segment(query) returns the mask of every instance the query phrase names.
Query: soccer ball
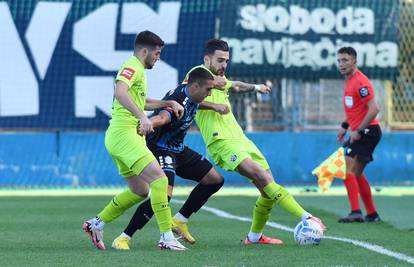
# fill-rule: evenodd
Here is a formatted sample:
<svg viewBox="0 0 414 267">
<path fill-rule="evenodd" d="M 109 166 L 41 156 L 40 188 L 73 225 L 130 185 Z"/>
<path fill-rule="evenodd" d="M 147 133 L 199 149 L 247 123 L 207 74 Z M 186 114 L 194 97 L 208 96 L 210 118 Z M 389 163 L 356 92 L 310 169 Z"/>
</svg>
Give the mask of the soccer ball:
<svg viewBox="0 0 414 267">
<path fill-rule="evenodd" d="M 294 230 L 294 240 L 300 245 L 318 245 L 321 241 L 323 234 L 323 232 L 321 226 L 316 222 L 312 220 L 308 219 L 307 220 L 301 221 L 298 223 Z"/>
</svg>

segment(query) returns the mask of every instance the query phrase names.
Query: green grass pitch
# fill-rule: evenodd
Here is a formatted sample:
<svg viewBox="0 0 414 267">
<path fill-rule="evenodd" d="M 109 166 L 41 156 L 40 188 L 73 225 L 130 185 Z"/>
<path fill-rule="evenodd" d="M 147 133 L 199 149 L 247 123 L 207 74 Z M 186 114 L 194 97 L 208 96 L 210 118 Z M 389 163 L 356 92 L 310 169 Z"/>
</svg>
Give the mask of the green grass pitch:
<svg viewBox="0 0 414 267">
<path fill-rule="evenodd" d="M 159 236 L 154 219 L 143 231 L 137 232 L 132 241 L 130 251 L 116 251 L 110 248 L 112 241 L 125 227 L 134 210 L 132 209 L 118 219 L 105 227 L 105 237 L 106 251 L 99 251 L 93 247 L 88 237 L 81 229 L 83 221 L 90 218 L 106 205 L 112 196 L 17 197 L 3 196 L 0 200 L 0 266 L 412 266 L 409 262 L 384 255 L 344 242 L 324 239 L 319 246 L 301 247 L 294 243 L 292 233 L 272 228 L 266 227 L 265 234 L 282 239 L 285 243 L 280 246 L 245 246 L 241 243 L 249 229 L 250 223 L 222 218 L 202 209 L 190 219 L 190 229 L 197 241 L 195 245 L 188 245 L 190 250 L 183 252 L 160 251 L 157 247 Z M 414 202 L 414 196 L 375 196 L 377 207 L 385 222 L 372 224 L 340 224 L 336 222 L 339 216 L 347 213 L 347 202 L 345 196 L 302 196 L 297 196 L 297 200 L 312 213 L 322 218 L 328 229 L 326 235 L 347 238 L 371 243 L 414 258 L 414 210 L 412 206 Z M 206 205 L 235 215 L 250 218 L 255 200 L 253 196 L 215 196 Z M 297 224 L 297 219 L 276 207 L 272 214 L 271 221 L 293 228 Z M 180 204 L 172 203 L 173 214 L 179 209 Z M 184 200 L 184 196 L 179 196 L 174 199 Z"/>
</svg>

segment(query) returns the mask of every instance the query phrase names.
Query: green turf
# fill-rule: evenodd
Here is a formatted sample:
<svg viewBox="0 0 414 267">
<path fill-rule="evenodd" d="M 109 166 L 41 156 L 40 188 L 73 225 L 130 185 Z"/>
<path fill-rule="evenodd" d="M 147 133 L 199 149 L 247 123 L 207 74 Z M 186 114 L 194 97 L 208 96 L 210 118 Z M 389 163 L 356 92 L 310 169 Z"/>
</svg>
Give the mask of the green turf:
<svg viewBox="0 0 414 267">
<path fill-rule="evenodd" d="M 291 233 L 275 229 L 267 228 L 265 233 L 285 240 L 284 246 L 244 246 L 239 244 L 249 229 L 249 223 L 220 218 L 206 211 L 201 211 L 192 217 L 190 227 L 197 240 L 196 244 L 191 246 L 189 251 L 183 253 L 157 250 L 158 232 L 154 220 L 142 231 L 137 233 L 132 242 L 132 250 L 127 252 L 115 251 L 111 249 L 104 251 L 96 250 L 81 229 L 82 222 L 96 214 L 110 200 L 109 196 L 95 197 L 0 197 L 0 266 L 410 266 L 407 262 L 398 260 L 346 243 L 330 240 L 323 240 L 320 246 L 310 247 L 300 247 L 294 243 Z M 414 236 L 413 225 L 408 218 L 413 218 L 413 211 L 408 203 L 414 203 L 414 196 L 398 197 L 376 197 L 382 217 L 392 223 L 368 224 L 353 224 L 345 225 L 336 223 L 339 214 L 346 213 L 346 201 L 343 196 L 315 197 L 300 196 L 299 201 L 313 213 L 321 217 L 328 228 L 328 235 L 351 238 L 376 244 L 394 251 L 414 257 Z M 239 216 L 250 217 L 255 198 L 251 197 L 220 197 L 210 199 L 207 205 Z M 133 211 L 131 211 L 105 227 L 105 239 L 108 249 L 114 237 L 122 231 Z M 298 220 L 278 209 L 273 212 L 271 220 L 293 228 Z M 179 205 L 172 203 L 173 211 L 178 211 Z M 400 225 L 398 219 L 403 219 L 404 223 Z M 401 214 L 396 218 L 392 218 L 396 214 Z"/>
</svg>

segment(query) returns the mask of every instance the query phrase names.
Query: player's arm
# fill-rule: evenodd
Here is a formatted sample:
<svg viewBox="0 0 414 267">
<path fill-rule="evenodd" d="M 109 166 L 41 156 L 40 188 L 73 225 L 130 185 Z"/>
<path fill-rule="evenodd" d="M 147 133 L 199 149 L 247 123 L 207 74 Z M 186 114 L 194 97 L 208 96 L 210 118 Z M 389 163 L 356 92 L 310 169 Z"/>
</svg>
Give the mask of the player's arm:
<svg viewBox="0 0 414 267">
<path fill-rule="evenodd" d="M 161 108 L 165 108 L 167 107 L 172 109 L 176 117 L 179 119 L 183 116 L 184 112 L 184 109 L 182 105 L 173 100 L 159 100 L 148 98 L 147 97 L 145 107 L 144 109 L 148 111 L 149 111 Z"/>
<path fill-rule="evenodd" d="M 247 92 L 254 91 L 266 94 L 271 92 L 271 88 L 270 87 L 265 85 L 266 84 L 252 84 L 239 81 L 232 81 L 232 87 L 233 91 L 240 92 Z"/>
<path fill-rule="evenodd" d="M 121 105 L 123 106 L 129 111 L 137 118 L 140 120 L 139 131 L 143 134 L 145 135 L 153 131 L 152 125 L 150 121 L 145 114 L 134 102 L 128 92 L 129 87 L 128 86 L 125 82 L 118 80 L 116 84 L 114 95 Z"/>
<path fill-rule="evenodd" d="M 350 137 L 350 142 L 352 143 L 355 141 L 360 139 L 363 133 L 363 130 L 367 128 L 369 125 L 376 117 L 379 112 L 379 108 L 377 104 L 374 99 L 372 99 L 367 102 L 367 105 L 368 109 L 367 113 L 357 129 L 356 130 L 351 132 Z"/>
<path fill-rule="evenodd" d="M 204 101 L 199 104 L 199 109 L 208 110 L 212 110 L 221 114 L 226 114 L 230 112 L 228 105 L 224 104 L 216 104 L 211 102 L 205 101 Z"/>
<path fill-rule="evenodd" d="M 151 117 L 150 120 L 152 124 L 153 128 L 157 128 L 167 124 L 171 122 L 171 114 L 167 111 L 161 111 L 158 115 Z"/>
</svg>

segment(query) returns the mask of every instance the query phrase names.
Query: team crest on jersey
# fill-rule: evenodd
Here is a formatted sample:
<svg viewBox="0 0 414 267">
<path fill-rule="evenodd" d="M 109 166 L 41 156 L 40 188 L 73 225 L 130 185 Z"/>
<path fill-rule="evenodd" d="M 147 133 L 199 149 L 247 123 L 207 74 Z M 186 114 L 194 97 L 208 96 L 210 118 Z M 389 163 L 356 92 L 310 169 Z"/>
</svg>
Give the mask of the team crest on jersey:
<svg viewBox="0 0 414 267">
<path fill-rule="evenodd" d="M 363 87 L 359 89 L 359 93 L 361 97 L 364 97 L 369 96 L 369 92 L 368 88 L 364 87 Z"/>
<path fill-rule="evenodd" d="M 129 80 L 131 80 L 131 79 L 135 73 L 135 70 L 134 70 L 130 68 L 124 68 L 121 73 L 120 76 L 122 76 Z"/>
<path fill-rule="evenodd" d="M 164 161 L 165 159 L 165 163 L 170 165 L 171 163 L 172 165 L 173 161 L 171 157 L 169 156 L 165 156 Z"/>
<path fill-rule="evenodd" d="M 353 100 L 352 96 L 345 96 L 345 105 L 349 108 L 351 108 L 353 105 Z"/>
<path fill-rule="evenodd" d="M 230 160 L 231 162 L 235 162 L 237 160 L 237 156 L 238 155 L 235 154 L 231 155 Z"/>
</svg>

